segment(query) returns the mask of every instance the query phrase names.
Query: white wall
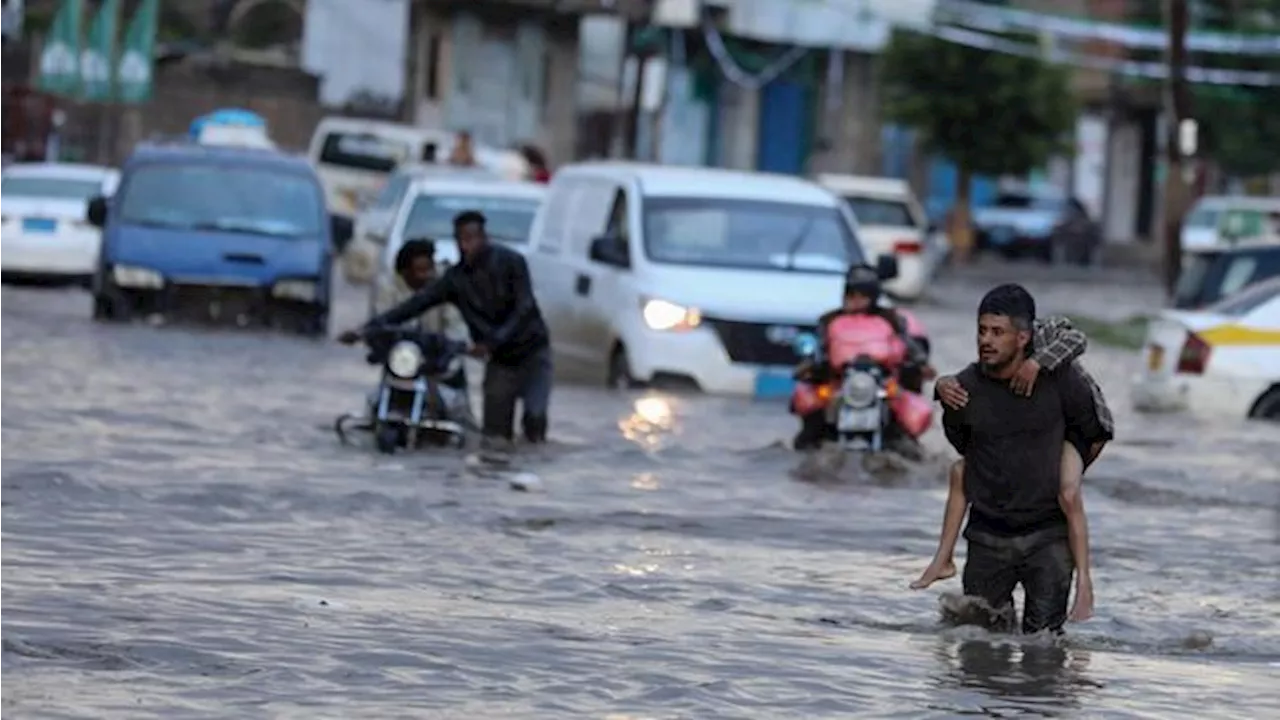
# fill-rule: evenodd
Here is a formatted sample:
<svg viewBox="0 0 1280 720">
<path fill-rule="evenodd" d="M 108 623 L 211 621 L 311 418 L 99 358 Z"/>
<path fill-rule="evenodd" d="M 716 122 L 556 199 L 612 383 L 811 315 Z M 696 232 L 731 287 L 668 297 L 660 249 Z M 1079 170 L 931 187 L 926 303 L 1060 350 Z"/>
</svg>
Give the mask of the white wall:
<svg viewBox="0 0 1280 720">
<path fill-rule="evenodd" d="M 1141 180 L 1141 127 L 1138 123 L 1119 121 L 1111 128 L 1109 142 L 1107 207 L 1102 231 L 1107 242 L 1131 242 L 1136 236 L 1137 211 Z"/>
<path fill-rule="evenodd" d="M 1093 114 L 1083 114 L 1077 119 L 1076 130 L 1076 151 L 1072 176 L 1073 193 L 1084 205 L 1094 220 L 1103 219 L 1106 206 L 1106 182 L 1108 139 L 1108 122 L 1105 117 Z"/>
<path fill-rule="evenodd" d="M 321 77 L 320 98 L 323 105 L 340 106 L 362 91 L 399 101 L 405 93 L 405 68 L 409 15 L 409 0 L 307 0 L 302 49 L 302 64 L 305 69 Z"/>
</svg>

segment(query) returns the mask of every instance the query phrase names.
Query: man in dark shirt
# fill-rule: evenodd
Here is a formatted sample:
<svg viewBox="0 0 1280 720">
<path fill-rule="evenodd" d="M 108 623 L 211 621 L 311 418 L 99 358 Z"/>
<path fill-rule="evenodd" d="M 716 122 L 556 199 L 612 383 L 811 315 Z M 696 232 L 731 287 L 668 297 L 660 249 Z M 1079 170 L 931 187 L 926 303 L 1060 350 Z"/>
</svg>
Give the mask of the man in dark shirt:
<svg viewBox="0 0 1280 720">
<path fill-rule="evenodd" d="M 970 516 L 964 534 L 970 545 L 962 579 L 965 594 L 983 598 L 995 613 L 998 625 L 1012 618 L 1012 590 L 1020 583 L 1027 595 L 1022 624 L 1023 633 L 1060 630 L 1066 618 L 1073 573 L 1073 550 L 1068 540 L 1068 520 L 1060 501 L 1060 463 L 1063 439 L 1076 445 L 1087 466 L 1096 456 L 1092 439 L 1100 435 L 1090 385 L 1073 366 L 1065 367 L 1034 387 L 1029 397 L 1011 392 L 1009 384 L 1029 355 L 1035 302 L 1021 286 L 1005 285 L 990 291 L 978 308 L 978 363 L 963 370 L 957 378 L 969 394 L 970 402 L 961 409 L 944 408 L 943 424 L 946 437 L 965 459 L 963 485 Z"/>
<path fill-rule="evenodd" d="M 527 264 L 521 254 L 504 246 L 491 244 L 485 229 L 485 217 L 477 211 L 466 211 L 454 217 L 454 233 L 463 260 L 413 296 L 368 321 L 364 329 L 399 324 L 445 302 L 458 307 L 473 342 L 472 356 L 488 361 L 484 382 L 483 431 L 486 441 L 512 440 L 516 401 L 521 401 L 524 438 L 537 444 L 546 440 L 549 401 L 552 384 L 552 367 L 549 334 L 533 292 Z M 345 332 L 338 339 L 347 345 L 358 341 L 363 333 L 359 329 Z"/>
</svg>

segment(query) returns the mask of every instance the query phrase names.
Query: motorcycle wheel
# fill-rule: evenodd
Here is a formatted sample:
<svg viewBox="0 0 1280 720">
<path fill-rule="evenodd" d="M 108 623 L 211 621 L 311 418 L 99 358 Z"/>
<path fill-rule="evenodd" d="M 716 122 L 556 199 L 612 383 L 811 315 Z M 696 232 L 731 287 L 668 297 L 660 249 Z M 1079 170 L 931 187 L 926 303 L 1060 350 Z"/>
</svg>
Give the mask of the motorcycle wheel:
<svg viewBox="0 0 1280 720">
<path fill-rule="evenodd" d="M 378 427 L 375 432 L 375 443 L 378 450 L 385 454 L 391 454 L 395 452 L 399 444 L 400 438 L 400 432 L 398 427 L 384 424 Z"/>
</svg>

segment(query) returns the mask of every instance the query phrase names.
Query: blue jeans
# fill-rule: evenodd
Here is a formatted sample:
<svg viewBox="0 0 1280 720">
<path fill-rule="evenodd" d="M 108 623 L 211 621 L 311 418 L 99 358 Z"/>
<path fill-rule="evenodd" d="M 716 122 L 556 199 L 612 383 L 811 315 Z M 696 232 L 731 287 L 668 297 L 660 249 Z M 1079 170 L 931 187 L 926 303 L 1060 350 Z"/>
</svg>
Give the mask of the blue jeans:
<svg viewBox="0 0 1280 720">
<path fill-rule="evenodd" d="M 548 421 L 549 401 L 553 383 L 553 370 L 550 347 L 543 347 L 516 365 L 487 364 L 484 380 L 483 435 L 513 440 L 515 407 L 518 400 L 522 406 L 522 422 L 525 438 L 533 443 L 545 441 Z"/>
</svg>

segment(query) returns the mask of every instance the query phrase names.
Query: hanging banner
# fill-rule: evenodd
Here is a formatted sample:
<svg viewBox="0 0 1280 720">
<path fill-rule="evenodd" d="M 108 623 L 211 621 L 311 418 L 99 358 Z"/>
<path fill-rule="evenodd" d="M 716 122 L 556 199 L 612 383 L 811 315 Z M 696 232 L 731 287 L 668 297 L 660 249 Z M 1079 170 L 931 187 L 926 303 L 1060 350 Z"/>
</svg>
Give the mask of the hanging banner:
<svg viewBox="0 0 1280 720">
<path fill-rule="evenodd" d="M 117 19 L 119 12 L 119 0 L 106 0 L 90 26 L 86 43 L 80 55 L 81 96 L 84 101 L 105 102 L 112 100 L 113 82 L 113 65 L 115 49 Z"/>
<path fill-rule="evenodd" d="M 1168 43 L 1167 31 L 1101 21 L 1077 19 L 960 0 L 940 0 L 934 13 L 934 22 L 961 25 L 989 32 L 1022 32 L 1045 33 L 1073 41 L 1102 41 L 1117 44 L 1130 49 L 1164 50 Z M 1239 55 L 1280 56 L 1280 32 L 1253 35 L 1215 32 L 1191 31 L 1186 35 L 1186 44 L 1189 51 Z"/>
<path fill-rule="evenodd" d="M 39 60 L 39 72 L 38 87 L 49 93 L 66 96 L 73 96 L 79 91 L 80 79 L 79 66 L 81 14 L 81 0 L 65 0 L 54 18 L 46 36 Z"/>
</svg>

